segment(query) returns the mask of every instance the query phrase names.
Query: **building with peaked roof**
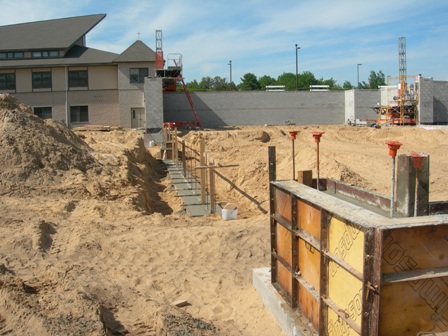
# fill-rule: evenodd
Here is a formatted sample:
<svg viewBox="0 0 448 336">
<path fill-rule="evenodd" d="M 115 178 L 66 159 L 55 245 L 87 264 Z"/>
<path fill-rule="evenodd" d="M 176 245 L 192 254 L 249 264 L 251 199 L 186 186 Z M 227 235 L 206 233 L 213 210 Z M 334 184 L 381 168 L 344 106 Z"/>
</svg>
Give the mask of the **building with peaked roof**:
<svg viewBox="0 0 448 336">
<path fill-rule="evenodd" d="M 107 14 L 97 14 L 75 17 L 0 26 L 0 93 L 10 93 L 26 104 L 31 106 L 34 113 L 43 118 L 53 118 L 63 122 L 72 127 L 88 125 L 105 125 L 132 128 L 146 127 L 146 107 L 151 105 L 145 97 L 145 79 L 155 73 L 155 52 L 141 41 L 136 41 L 120 54 L 89 48 L 86 44 L 86 34 L 105 18 Z"/>
</svg>

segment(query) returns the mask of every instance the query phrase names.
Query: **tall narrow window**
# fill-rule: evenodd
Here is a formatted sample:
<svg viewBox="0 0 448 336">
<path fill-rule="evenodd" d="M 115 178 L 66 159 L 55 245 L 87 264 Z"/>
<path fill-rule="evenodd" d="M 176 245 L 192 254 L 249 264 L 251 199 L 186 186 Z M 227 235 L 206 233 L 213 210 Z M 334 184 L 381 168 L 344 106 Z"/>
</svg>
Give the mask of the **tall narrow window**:
<svg viewBox="0 0 448 336">
<path fill-rule="evenodd" d="M 70 109 L 70 122 L 74 123 L 87 122 L 89 121 L 88 110 L 88 106 L 71 106 Z"/>
<path fill-rule="evenodd" d="M 0 73 L 0 90 L 15 90 L 16 86 L 16 84 L 15 73 Z"/>
<path fill-rule="evenodd" d="M 49 72 L 33 72 L 32 81 L 33 89 L 43 89 L 50 88 L 51 90 L 52 85 L 52 81 L 51 72 L 47 71 Z"/>
<path fill-rule="evenodd" d="M 87 70 L 79 70 L 75 71 L 69 71 L 69 87 L 88 87 L 88 74 Z"/>
<path fill-rule="evenodd" d="M 148 77 L 149 72 L 148 68 L 131 68 L 130 71 L 130 82 L 131 84 L 140 83 L 144 83 L 144 78 L 147 77 Z"/>
</svg>

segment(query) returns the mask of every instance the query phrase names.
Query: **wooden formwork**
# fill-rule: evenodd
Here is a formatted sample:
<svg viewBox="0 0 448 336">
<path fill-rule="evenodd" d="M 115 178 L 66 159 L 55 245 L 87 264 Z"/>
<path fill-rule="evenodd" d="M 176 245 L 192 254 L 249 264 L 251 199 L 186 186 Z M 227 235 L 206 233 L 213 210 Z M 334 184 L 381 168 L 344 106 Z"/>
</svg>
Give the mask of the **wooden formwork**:
<svg viewBox="0 0 448 336">
<path fill-rule="evenodd" d="M 448 215 L 397 218 L 391 219 L 294 181 L 271 181 L 270 188 L 271 210 L 271 269 L 272 283 L 292 307 L 300 310 L 310 321 L 319 335 L 416 335 L 421 332 L 448 332 Z"/>
</svg>

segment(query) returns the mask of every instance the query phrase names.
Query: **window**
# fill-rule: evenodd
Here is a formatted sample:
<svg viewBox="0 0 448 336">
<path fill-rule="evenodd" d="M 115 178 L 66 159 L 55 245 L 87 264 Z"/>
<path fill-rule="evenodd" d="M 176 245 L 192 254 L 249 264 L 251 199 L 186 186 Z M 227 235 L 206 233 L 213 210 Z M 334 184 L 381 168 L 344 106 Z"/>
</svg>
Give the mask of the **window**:
<svg viewBox="0 0 448 336">
<path fill-rule="evenodd" d="M 88 87 L 88 74 L 87 70 L 81 70 L 77 71 L 69 71 L 69 87 Z"/>
<path fill-rule="evenodd" d="M 71 106 L 70 109 L 70 120 L 72 123 L 87 122 L 89 121 L 88 114 L 88 106 Z"/>
<path fill-rule="evenodd" d="M 24 58 L 24 53 L 22 52 L 0 52 L 0 59 L 17 59 Z"/>
<path fill-rule="evenodd" d="M 15 90 L 16 84 L 15 77 L 15 73 L 0 73 L 0 90 Z"/>
<path fill-rule="evenodd" d="M 52 118 L 52 107 L 35 107 L 34 110 L 34 114 L 41 118 L 42 119 L 47 119 Z"/>
<path fill-rule="evenodd" d="M 131 84 L 136 83 L 144 83 L 144 78 L 147 77 L 148 77 L 149 72 L 148 68 L 131 68 L 130 71 L 130 82 Z"/>
<path fill-rule="evenodd" d="M 52 85 L 52 81 L 51 72 L 33 72 L 32 77 L 32 83 L 33 89 L 41 89 L 50 88 L 51 90 Z"/>
<path fill-rule="evenodd" d="M 47 51 L 33 51 L 32 53 L 32 57 L 35 58 L 44 58 L 55 57 L 59 57 L 59 51 L 55 50 L 50 51 L 46 50 Z"/>
</svg>

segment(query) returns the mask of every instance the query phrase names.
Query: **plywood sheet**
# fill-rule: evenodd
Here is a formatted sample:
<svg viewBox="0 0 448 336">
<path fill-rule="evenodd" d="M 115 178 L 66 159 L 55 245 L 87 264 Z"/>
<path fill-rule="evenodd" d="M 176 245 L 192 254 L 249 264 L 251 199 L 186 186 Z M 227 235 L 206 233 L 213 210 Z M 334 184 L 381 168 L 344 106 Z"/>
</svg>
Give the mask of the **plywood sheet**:
<svg viewBox="0 0 448 336">
<path fill-rule="evenodd" d="M 308 318 L 317 331 L 319 327 L 319 303 L 314 296 L 313 296 L 299 283 L 298 297 L 297 300 L 299 304 L 300 309 L 304 316 Z"/>
<path fill-rule="evenodd" d="M 328 298 L 338 306 L 341 312 L 342 312 L 351 318 L 356 324 L 361 325 L 362 301 L 362 282 L 344 269 L 340 267 L 335 274 L 329 274 L 328 283 Z M 334 261 L 329 261 L 330 265 L 330 269 L 335 268 Z"/>
<path fill-rule="evenodd" d="M 291 195 L 278 189 L 275 189 L 275 214 L 285 219 L 286 219 L 290 224 L 292 219 L 291 214 Z"/>
<path fill-rule="evenodd" d="M 298 219 L 298 224 L 299 228 L 307 232 L 319 240 L 320 238 L 320 228 L 321 216 L 320 209 L 314 206 L 308 202 L 301 200 L 297 201 Z"/>
<path fill-rule="evenodd" d="M 318 292 L 320 291 L 320 251 L 316 249 L 305 241 L 302 239 L 298 238 L 298 269 L 302 278 L 307 282 Z"/>
<path fill-rule="evenodd" d="M 364 233 L 360 228 L 350 223 L 344 221 L 335 216 L 333 216 L 330 221 L 329 227 L 328 248 L 329 252 L 335 255 L 340 259 L 344 261 L 356 270 L 361 273 L 363 272 L 364 250 Z M 330 273 L 337 271 L 337 266 L 335 270 L 330 268 Z"/>
<path fill-rule="evenodd" d="M 381 292 L 379 330 L 381 335 L 417 335 L 418 333 L 427 331 L 436 332 L 448 331 L 448 277 L 442 278 L 425 279 L 417 281 L 394 283 L 383 286 Z"/>
<path fill-rule="evenodd" d="M 432 226 L 394 229 L 383 232 L 383 245 L 382 274 L 400 272 L 421 269 L 448 267 L 448 225 Z"/>
<path fill-rule="evenodd" d="M 328 310 L 328 321 L 327 330 L 328 336 L 359 336 L 359 334 L 353 329 L 331 309 L 329 307 Z"/>
<path fill-rule="evenodd" d="M 282 257 L 291 267 L 292 264 L 292 256 L 291 235 L 291 231 L 290 231 L 278 223 L 276 226 L 276 241 L 277 251 L 278 255 Z"/>
<path fill-rule="evenodd" d="M 277 262 L 277 282 L 280 287 L 287 293 L 289 297 L 291 297 L 292 289 L 292 280 L 290 271 L 286 268 L 278 261 Z"/>
</svg>

